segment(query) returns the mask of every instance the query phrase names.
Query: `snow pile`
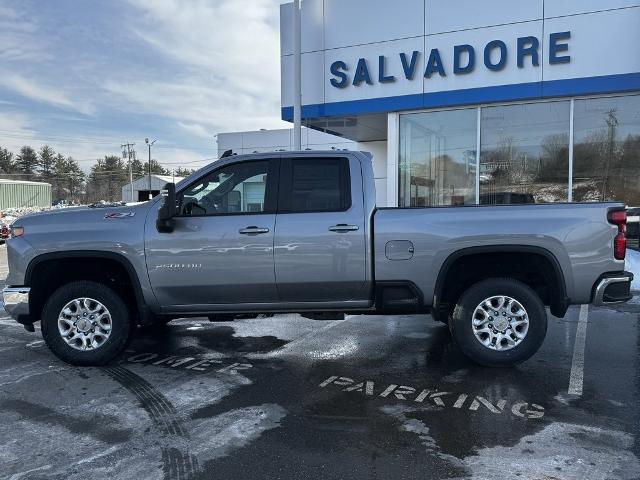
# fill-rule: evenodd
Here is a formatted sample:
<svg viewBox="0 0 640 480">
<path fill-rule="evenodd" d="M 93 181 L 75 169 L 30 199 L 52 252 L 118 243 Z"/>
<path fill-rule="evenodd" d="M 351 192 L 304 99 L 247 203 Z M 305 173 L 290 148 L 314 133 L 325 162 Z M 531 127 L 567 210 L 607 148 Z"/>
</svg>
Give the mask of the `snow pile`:
<svg viewBox="0 0 640 480">
<path fill-rule="evenodd" d="M 36 213 L 45 211 L 54 210 L 61 208 L 66 208 L 75 205 L 58 205 L 60 206 L 42 207 L 17 207 L 7 208 L 0 211 L 0 224 L 4 224 L 9 225 L 18 218 L 31 213 Z"/>
<path fill-rule="evenodd" d="M 631 289 L 640 291 L 640 251 L 632 250 L 627 248 L 626 255 L 625 266 L 625 270 L 633 273 L 635 278 L 632 284 Z"/>
</svg>

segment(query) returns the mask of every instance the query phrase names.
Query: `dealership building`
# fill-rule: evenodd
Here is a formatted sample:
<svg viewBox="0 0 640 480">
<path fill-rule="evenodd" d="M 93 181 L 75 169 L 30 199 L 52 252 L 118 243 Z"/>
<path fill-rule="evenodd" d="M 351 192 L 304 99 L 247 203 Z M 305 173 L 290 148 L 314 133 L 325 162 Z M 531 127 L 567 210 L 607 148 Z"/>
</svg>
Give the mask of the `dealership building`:
<svg viewBox="0 0 640 480">
<path fill-rule="evenodd" d="M 369 0 L 303 0 L 301 13 L 302 125 L 350 140 L 375 153 L 375 180 L 388 206 L 434 206 L 478 204 L 620 200 L 633 207 L 640 205 L 640 0 Z M 292 121 L 294 91 L 293 4 L 281 5 L 282 119 Z"/>
</svg>

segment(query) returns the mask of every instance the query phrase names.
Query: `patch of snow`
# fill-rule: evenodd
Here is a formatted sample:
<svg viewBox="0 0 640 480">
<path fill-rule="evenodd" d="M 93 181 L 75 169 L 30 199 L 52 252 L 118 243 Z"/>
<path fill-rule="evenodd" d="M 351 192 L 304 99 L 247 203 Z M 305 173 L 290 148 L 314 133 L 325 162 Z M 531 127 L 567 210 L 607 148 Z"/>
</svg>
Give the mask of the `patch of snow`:
<svg viewBox="0 0 640 480">
<path fill-rule="evenodd" d="M 0 223 L 3 224 L 9 225 L 19 218 L 25 215 L 53 210 L 57 210 L 63 208 L 76 207 L 80 205 L 68 204 L 62 204 L 60 205 L 45 207 L 11 207 L 0 210 Z"/>
<path fill-rule="evenodd" d="M 400 422 L 399 430 L 416 434 L 422 444 L 427 452 L 440 458 L 459 468 L 463 467 L 463 462 L 453 455 L 443 453 L 433 437 L 430 434 L 430 428 L 422 421 L 411 417 L 411 413 L 433 409 L 426 406 L 422 407 L 418 407 L 403 405 L 398 405 L 388 405 L 381 408 L 382 412 L 393 417 Z"/>
<path fill-rule="evenodd" d="M 522 438 L 515 446 L 502 446 L 479 449 L 476 455 L 464 458 L 464 466 L 470 470 L 472 480 L 498 480 L 530 478 L 535 479 L 549 478 L 603 480 L 614 478 L 625 480 L 633 480 L 640 477 L 640 461 L 631 451 L 634 440 L 632 435 L 619 431 L 587 426 L 563 423 L 555 423 L 545 427 L 542 431 Z"/>
<path fill-rule="evenodd" d="M 626 254 L 625 267 L 626 271 L 632 272 L 635 278 L 631 286 L 631 290 L 640 290 L 640 251 L 633 250 L 631 249 L 627 249 Z"/>
<path fill-rule="evenodd" d="M 193 441 L 191 453 L 196 455 L 202 462 L 225 456 L 237 449 L 241 448 L 257 439 L 266 431 L 279 427 L 281 421 L 287 414 L 286 410 L 277 404 L 265 404 L 257 406 L 251 406 L 229 411 L 208 419 L 199 419 L 197 423 L 190 431 Z"/>
</svg>

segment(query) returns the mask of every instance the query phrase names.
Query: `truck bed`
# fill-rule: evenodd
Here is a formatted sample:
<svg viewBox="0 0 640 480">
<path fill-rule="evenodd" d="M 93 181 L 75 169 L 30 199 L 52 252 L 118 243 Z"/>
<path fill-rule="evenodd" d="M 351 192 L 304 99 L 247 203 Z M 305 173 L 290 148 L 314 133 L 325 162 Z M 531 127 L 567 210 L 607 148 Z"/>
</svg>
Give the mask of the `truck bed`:
<svg viewBox="0 0 640 480">
<path fill-rule="evenodd" d="M 607 210 L 623 206 L 616 203 L 569 203 L 565 204 L 545 204 L 488 206 L 384 208 L 376 209 L 374 216 L 375 281 L 380 282 L 411 280 L 423 294 L 425 304 L 430 306 L 435 290 L 438 274 L 448 258 L 468 249 L 489 253 L 494 247 L 521 247 L 546 250 L 555 258 L 562 270 L 566 284 L 566 293 L 572 303 L 589 303 L 593 286 L 602 272 L 624 271 L 624 261 L 612 259 L 611 246 L 618 229 L 607 221 Z M 414 253 L 405 255 L 406 259 L 393 260 L 389 250 L 398 244 L 401 249 L 408 245 L 398 241 L 411 242 Z"/>
</svg>

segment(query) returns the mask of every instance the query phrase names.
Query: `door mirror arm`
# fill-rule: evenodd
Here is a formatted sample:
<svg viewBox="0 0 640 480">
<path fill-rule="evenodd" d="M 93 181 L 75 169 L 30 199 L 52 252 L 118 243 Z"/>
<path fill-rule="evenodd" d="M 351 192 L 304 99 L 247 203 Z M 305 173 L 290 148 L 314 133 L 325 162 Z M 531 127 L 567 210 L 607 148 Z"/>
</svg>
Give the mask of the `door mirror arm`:
<svg viewBox="0 0 640 480">
<path fill-rule="evenodd" d="M 173 232 L 175 224 L 174 218 L 178 213 L 178 209 L 176 201 L 176 192 L 174 183 L 167 183 L 164 190 L 162 191 L 163 203 L 159 209 L 158 212 L 156 224 L 157 231 L 161 233 L 169 233 Z"/>
</svg>

